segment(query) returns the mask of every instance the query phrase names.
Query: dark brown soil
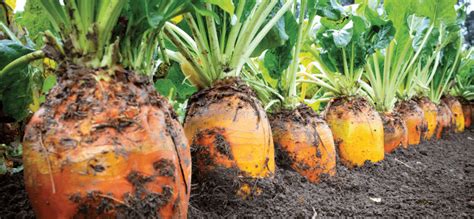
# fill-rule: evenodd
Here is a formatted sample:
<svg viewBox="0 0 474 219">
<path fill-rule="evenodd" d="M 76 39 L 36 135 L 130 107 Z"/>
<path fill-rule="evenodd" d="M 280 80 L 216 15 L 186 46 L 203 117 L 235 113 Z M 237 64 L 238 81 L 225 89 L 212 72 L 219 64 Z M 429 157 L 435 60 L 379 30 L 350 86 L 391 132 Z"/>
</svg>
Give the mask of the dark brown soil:
<svg viewBox="0 0 474 219">
<path fill-rule="evenodd" d="M 33 212 L 24 187 L 23 178 L 23 172 L 12 175 L 0 175 L 0 218 L 34 218 L 34 212 Z"/>
<path fill-rule="evenodd" d="M 363 167 L 350 170 L 338 164 L 337 176 L 333 178 L 324 180 L 318 185 L 308 183 L 306 179 L 291 170 L 278 169 L 271 185 L 265 184 L 265 190 L 261 197 L 253 200 L 242 201 L 238 199 L 229 199 L 227 191 L 216 185 L 208 186 L 213 190 L 193 190 L 191 196 L 190 217 L 194 218 L 226 216 L 249 216 L 253 215 L 285 217 L 290 216 L 432 216 L 440 217 L 458 216 L 474 216 L 474 151 L 472 147 L 474 143 L 474 131 L 468 131 L 458 135 L 451 135 L 450 139 L 429 142 L 407 149 L 398 149 L 393 153 L 386 156 L 385 160 L 377 164 L 367 164 Z M 203 185 L 193 185 L 195 189 Z"/>
<path fill-rule="evenodd" d="M 193 218 L 227 216 L 233 215 L 246 216 L 255 215 L 284 217 L 289 216 L 401 216 L 474 217 L 474 130 L 467 130 L 463 133 L 450 135 L 449 139 L 429 142 L 407 149 L 398 149 L 393 153 L 386 156 L 385 160 L 377 164 L 367 164 L 363 167 L 350 170 L 338 164 L 337 176 L 330 179 L 325 179 L 318 185 L 308 183 L 306 179 L 290 170 L 278 169 L 273 181 L 263 183 L 264 191 L 260 197 L 252 200 L 242 201 L 238 199 L 229 199 L 228 191 L 216 185 L 212 187 L 194 184 L 189 209 L 189 216 Z M 33 216 L 23 185 L 22 173 L 11 176 L 0 176 L 0 218 L 29 217 Z"/>
</svg>

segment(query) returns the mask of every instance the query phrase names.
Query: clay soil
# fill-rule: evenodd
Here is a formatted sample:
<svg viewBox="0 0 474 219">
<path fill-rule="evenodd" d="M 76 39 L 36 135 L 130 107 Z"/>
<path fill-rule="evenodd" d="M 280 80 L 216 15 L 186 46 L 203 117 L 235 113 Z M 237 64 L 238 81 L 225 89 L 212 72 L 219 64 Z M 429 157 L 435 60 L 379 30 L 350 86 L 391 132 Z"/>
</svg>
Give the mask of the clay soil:
<svg viewBox="0 0 474 219">
<path fill-rule="evenodd" d="M 474 130 L 467 130 L 463 133 L 449 136 L 443 140 L 429 142 L 407 149 L 398 149 L 391 154 L 387 155 L 384 161 L 376 164 L 367 163 L 364 167 L 349 170 L 338 163 L 337 176 L 330 179 L 325 179 L 318 185 L 312 184 L 291 170 L 278 169 L 274 178 L 259 198 L 244 201 L 237 199 L 228 199 L 228 191 L 215 186 L 210 190 L 195 189 L 190 200 L 189 214 L 190 218 L 232 216 L 310 216 L 425 216 L 448 217 L 474 217 Z M 22 173 L 17 174 L 0 176 L 0 218 L 27 218 L 34 217 L 23 186 Z M 200 188 L 199 184 L 193 184 L 193 188 Z"/>
</svg>

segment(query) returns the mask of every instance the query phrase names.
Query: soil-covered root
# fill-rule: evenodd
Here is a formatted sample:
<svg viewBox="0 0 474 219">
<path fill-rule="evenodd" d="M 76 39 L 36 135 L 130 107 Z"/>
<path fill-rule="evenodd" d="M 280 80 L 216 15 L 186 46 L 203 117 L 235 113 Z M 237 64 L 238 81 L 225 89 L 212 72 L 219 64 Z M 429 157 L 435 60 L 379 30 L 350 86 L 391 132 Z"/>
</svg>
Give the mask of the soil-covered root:
<svg viewBox="0 0 474 219">
<path fill-rule="evenodd" d="M 458 99 L 452 96 L 445 96 L 442 100 L 448 106 L 452 113 L 454 120 L 454 131 L 457 133 L 463 132 L 465 128 L 465 123 L 464 118 L 462 105 Z"/>
<path fill-rule="evenodd" d="M 293 110 L 283 110 L 273 114 L 270 118 L 270 122 L 273 134 L 273 138 L 276 149 L 276 161 L 278 166 L 286 168 L 291 168 L 305 177 L 311 182 L 315 183 L 319 181 L 322 175 L 333 176 L 336 172 L 336 153 L 332 133 L 326 122 L 319 117 L 310 107 L 303 104 Z"/>
<path fill-rule="evenodd" d="M 418 145 L 427 129 L 427 125 L 424 119 L 424 113 L 422 109 L 418 105 L 415 101 L 411 100 L 407 100 L 409 101 L 404 101 L 397 103 L 396 109 L 395 111 L 399 114 L 401 118 L 405 123 L 407 127 L 408 137 L 408 145 Z"/>
<path fill-rule="evenodd" d="M 48 95 L 45 103 L 32 118 L 27 126 L 24 141 L 24 166 L 25 186 L 35 212 L 38 218 L 127 217 L 133 218 L 164 217 L 186 217 L 190 191 L 191 163 L 190 151 L 183 130 L 166 100 L 159 96 L 145 77 L 140 77 L 131 72 L 118 68 L 109 71 L 88 69 L 75 66 L 61 66 L 58 84 Z"/>
<path fill-rule="evenodd" d="M 406 123 L 402 119 L 398 113 L 385 113 L 381 115 L 383 123 L 384 131 L 384 149 L 385 153 L 390 153 L 398 147 L 408 148 L 408 135 Z"/>
<path fill-rule="evenodd" d="M 439 139 L 446 137 L 451 133 L 453 132 L 453 121 L 454 119 L 450 109 L 449 108 L 442 100 L 438 106 L 437 105 L 438 109 L 437 120 L 438 122 L 436 134 L 436 138 Z"/>
<path fill-rule="evenodd" d="M 365 99 L 358 97 L 346 97 L 333 99 L 326 109 L 326 120 L 333 134 L 334 140 L 338 148 L 338 152 L 342 162 L 347 166 L 351 167 L 364 165 L 365 161 L 377 162 L 383 160 L 384 156 L 383 124 L 379 115 L 371 105 Z"/>
<path fill-rule="evenodd" d="M 239 171 L 228 171 L 234 178 L 245 177 L 259 179 L 273 176 L 275 170 L 274 147 L 269 122 L 265 112 L 250 87 L 237 78 L 230 78 L 216 82 L 212 87 L 199 91 L 190 98 L 184 124 L 185 132 L 192 146 L 193 160 L 195 167 L 195 177 L 200 178 L 208 176 L 210 172 L 215 173 L 216 168 L 235 169 Z M 241 192 L 245 193 L 249 192 L 248 186 L 243 186 Z"/>
<path fill-rule="evenodd" d="M 463 114 L 464 116 L 465 123 L 465 127 L 466 129 L 470 128 L 470 127 L 472 123 L 472 119 L 473 113 L 472 108 L 469 103 L 469 102 L 465 103 L 462 103 Z"/>
<path fill-rule="evenodd" d="M 416 98 L 415 100 L 422 110 L 423 110 L 424 114 L 424 119 L 427 125 L 427 129 L 423 137 L 424 140 L 431 140 L 434 135 L 435 135 L 437 124 L 437 115 L 438 109 L 435 103 L 434 103 L 427 97 Z"/>
</svg>

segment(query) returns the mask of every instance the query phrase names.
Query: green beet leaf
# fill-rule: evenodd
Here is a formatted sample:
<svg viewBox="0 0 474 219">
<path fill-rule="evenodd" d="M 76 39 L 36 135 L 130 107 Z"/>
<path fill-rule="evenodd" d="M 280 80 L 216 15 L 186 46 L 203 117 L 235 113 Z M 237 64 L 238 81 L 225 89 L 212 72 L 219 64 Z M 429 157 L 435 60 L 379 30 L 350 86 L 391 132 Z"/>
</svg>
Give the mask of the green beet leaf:
<svg viewBox="0 0 474 219">
<path fill-rule="evenodd" d="M 8 72 L 0 75 L 0 95 L 3 107 L 3 111 L 9 116 L 13 117 L 15 120 L 19 121 L 25 118 L 29 114 L 28 106 L 32 102 L 30 73 L 27 65 L 25 65 Z M 13 60 L 34 51 L 32 49 L 10 40 L 0 40 L 0 69 L 2 69 Z"/>
</svg>

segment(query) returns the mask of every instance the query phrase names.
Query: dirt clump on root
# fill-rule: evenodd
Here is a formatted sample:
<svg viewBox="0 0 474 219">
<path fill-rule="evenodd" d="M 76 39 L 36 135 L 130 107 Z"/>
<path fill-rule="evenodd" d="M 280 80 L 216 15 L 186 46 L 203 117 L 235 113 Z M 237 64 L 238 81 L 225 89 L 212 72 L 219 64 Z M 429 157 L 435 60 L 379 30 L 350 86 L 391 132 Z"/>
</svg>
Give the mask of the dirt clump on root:
<svg viewBox="0 0 474 219">
<path fill-rule="evenodd" d="M 270 116 L 270 121 L 279 121 L 283 122 L 285 121 L 289 122 L 291 121 L 305 125 L 306 125 L 312 122 L 313 118 L 317 117 L 319 120 L 320 118 L 317 113 L 312 110 L 311 108 L 304 104 L 300 104 L 297 108 L 293 110 L 283 109 L 276 113 L 272 113 Z"/>
<path fill-rule="evenodd" d="M 214 83 L 212 87 L 200 90 L 191 96 L 188 101 L 185 118 L 192 117 L 195 113 L 196 115 L 199 108 L 208 106 L 214 103 L 220 103 L 227 97 L 235 96 L 243 102 L 248 104 L 252 107 L 259 118 L 261 117 L 260 112 L 258 105 L 262 105 L 261 104 L 256 97 L 255 92 L 243 81 L 239 78 L 235 77 L 230 77 L 225 79 L 219 80 Z M 239 106 L 241 108 L 245 106 Z"/>
<path fill-rule="evenodd" d="M 250 187 L 257 186 L 263 190 L 259 196 L 253 196 L 243 200 L 235 197 L 231 189 L 239 188 L 239 180 L 224 184 L 219 180 L 214 179 L 207 181 L 204 177 L 199 181 L 193 181 L 188 217 L 193 218 L 232 216 L 276 216 L 280 217 L 295 216 L 363 216 L 396 216 L 467 217 L 474 215 L 474 153 L 471 147 L 474 142 L 474 130 L 467 130 L 463 133 L 451 135 L 446 139 L 435 141 L 429 141 L 417 146 L 411 146 L 407 149 L 400 148 L 385 156 L 385 160 L 376 164 L 367 163 L 363 167 L 355 168 L 350 170 L 339 164 L 337 168 L 337 176 L 330 178 L 322 179 L 320 184 L 309 183 L 305 178 L 290 170 L 278 169 L 273 179 L 255 181 Z M 22 172 L 17 174 L 0 176 L 0 218 L 7 218 L 17 217 L 24 218 L 33 218 L 34 214 L 30 206 L 23 184 Z M 232 175 L 237 173 L 228 173 Z M 220 174 L 212 177 L 226 174 Z"/>
<path fill-rule="evenodd" d="M 106 214 L 114 210 L 118 218 L 159 218 L 158 210 L 168 203 L 173 193 L 172 188 L 168 186 L 162 186 L 163 193 L 154 193 L 149 191 L 144 187 L 148 184 L 153 182 L 156 176 L 144 176 L 137 172 L 133 172 L 128 175 L 127 179 L 135 188 L 134 194 L 130 194 L 128 193 L 124 195 L 124 202 L 113 198 L 113 194 L 104 194 L 99 191 L 95 191 L 89 192 L 84 198 L 79 194 L 71 195 L 70 200 L 78 204 L 78 211 L 76 217 L 79 218 L 86 218 L 91 215 L 98 217 L 111 216 Z"/>
</svg>

